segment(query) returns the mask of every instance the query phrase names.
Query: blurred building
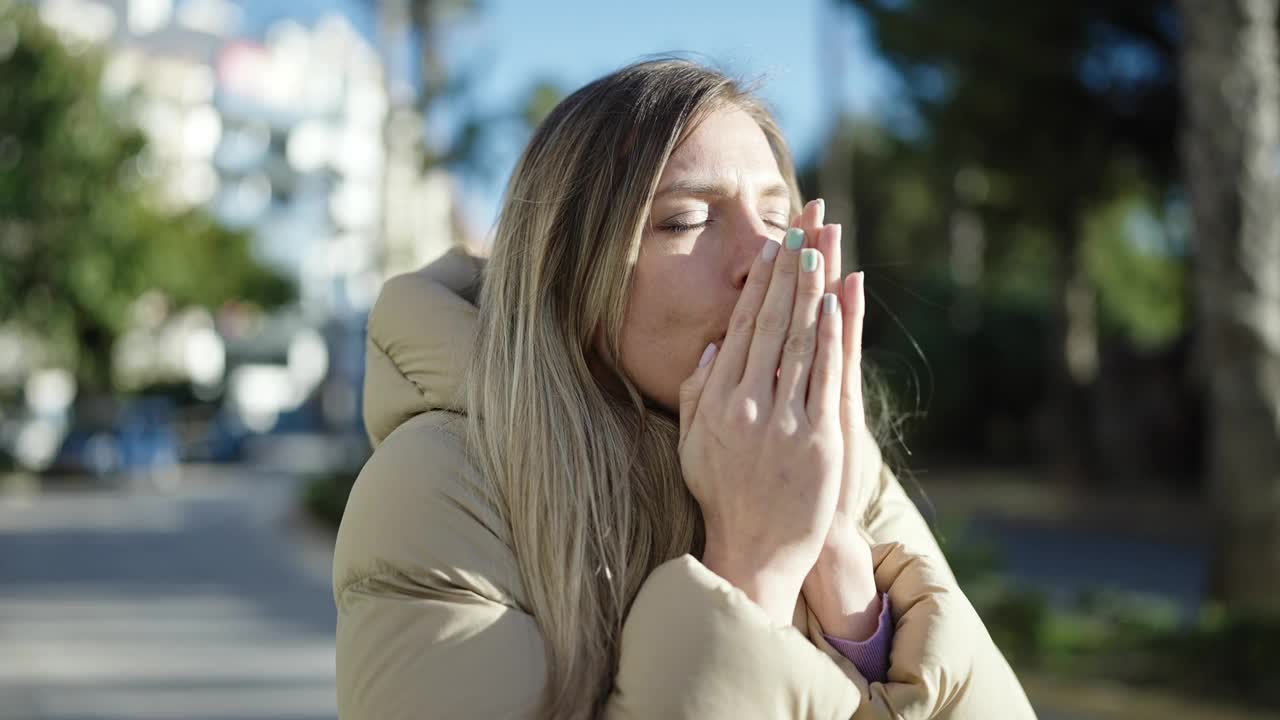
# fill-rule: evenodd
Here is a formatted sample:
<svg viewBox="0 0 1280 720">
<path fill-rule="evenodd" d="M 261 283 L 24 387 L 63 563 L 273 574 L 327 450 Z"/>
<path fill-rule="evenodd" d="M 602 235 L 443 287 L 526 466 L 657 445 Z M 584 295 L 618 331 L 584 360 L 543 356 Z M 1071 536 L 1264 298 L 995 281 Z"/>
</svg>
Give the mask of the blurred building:
<svg viewBox="0 0 1280 720">
<path fill-rule="evenodd" d="M 339 12 L 323 14 L 304 24 L 288 17 L 283 8 L 225 0 L 32 0 L 44 22 L 70 44 L 104 48 L 103 94 L 128 111 L 149 140 L 138 173 L 155 185 L 158 203 L 176 211 L 203 206 L 225 225 L 250 232 L 256 257 L 290 276 L 299 292 L 299 304 L 264 322 L 246 322 L 238 308 L 225 309 L 216 322 L 206 314 L 194 321 L 179 310 L 127 332 L 116 349 L 117 385 L 138 388 L 187 375 L 201 397 L 224 397 L 243 427 L 258 433 L 277 427 L 276 418 L 291 418 L 294 427 L 351 428 L 357 426 L 366 315 L 383 281 L 391 274 L 412 270 L 444 252 L 452 244 L 452 185 L 443 171 L 425 172 L 421 160 L 422 116 L 415 111 L 416 83 L 411 71 L 412 36 L 381 33 L 376 45 Z M 250 29 L 248 17 L 284 16 Z"/>
<path fill-rule="evenodd" d="M 225 184 L 216 201 L 215 214 L 227 224 L 255 229 L 263 258 L 297 278 L 304 307 L 330 315 L 346 315 L 366 309 L 378 285 L 377 258 L 385 156 L 382 132 L 387 110 L 382 67 L 378 55 L 341 16 L 330 15 L 310 29 L 288 20 L 275 23 L 261 41 L 237 40 L 226 44 L 217 61 L 219 104 L 226 130 L 214 161 Z"/>
<path fill-rule="evenodd" d="M 404 78 L 388 78 L 381 52 L 340 13 L 328 13 L 309 26 L 285 18 L 250 37 L 244 31 L 244 9 L 229 0 L 38 0 L 41 18 L 68 39 L 107 47 L 103 93 L 128 102 L 150 144 L 143 173 L 158 181 L 162 201 L 174 209 L 205 206 L 226 225 L 251 231 L 257 256 L 296 280 L 303 313 L 315 321 L 362 315 L 388 275 L 413 269 L 444 251 L 451 244 L 451 185 L 445 176 L 423 172 L 418 157 L 403 150 L 389 159 L 387 149 L 391 131 L 420 135 L 421 129 L 388 122 L 392 87 L 401 99 L 408 84 Z"/>
<path fill-rule="evenodd" d="M 150 142 L 142 173 L 155 180 L 163 203 L 178 210 L 211 202 L 219 190 L 219 180 L 211 160 L 221 139 L 222 123 L 215 101 L 217 88 L 213 65 L 221 49 L 237 28 L 239 8 L 223 0 L 196 0 L 177 7 L 169 0 L 39 0 L 40 17 L 67 41 L 106 46 L 106 60 L 102 82 L 104 94 L 128 107 Z"/>
</svg>

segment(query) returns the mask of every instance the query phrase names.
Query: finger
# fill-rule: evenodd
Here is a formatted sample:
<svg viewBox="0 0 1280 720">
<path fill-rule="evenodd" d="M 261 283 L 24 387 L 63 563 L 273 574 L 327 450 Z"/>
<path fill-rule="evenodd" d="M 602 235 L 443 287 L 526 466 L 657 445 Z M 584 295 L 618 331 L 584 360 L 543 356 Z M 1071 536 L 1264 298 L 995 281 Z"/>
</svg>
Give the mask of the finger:
<svg viewBox="0 0 1280 720">
<path fill-rule="evenodd" d="M 680 426 L 679 441 L 683 442 L 694 419 L 702 392 L 710 375 L 717 349 L 715 344 L 711 343 L 706 348 L 700 358 L 697 368 L 681 385 L 679 391 L 679 422 Z"/>
<path fill-rule="evenodd" d="M 773 397 L 779 358 L 791 321 L 803 242 L 803 231 L 793 226 L 787 232 L 783 247 L 774 264 L 773 276 L 763 303 L 756 318 L 745 370 L 742 375 L 741 385 L 746 388 L 748 396 L 763 401 Z"/>
<path fill-rule="evenodd" d="M 804 204 L 799 212 L 792 217 L 788 228 L 799 228 L 805 231 L 804 223 L 804 219 L 812 204 L 818 200 L 814 200 Z M 806 231 L 805 236 L 805 242 L 804 247 L 811 247 L 808 234 Z M 775 367 L 774 374 L 775 383 L 779 372 Z"/>
<path fill-rule="evenodd" d="M 823 256 L 826 273 L 826 291 L 835 294 L 838 300 L 841 294 L 841 286 L 840 279 L 842 266 L 841 249 L 842 226 L 838 224 L 828 224 L 821 228 L 816 246 Z"/>
<path fill-rule="evenodd" d="M 862 350 L 862 340 L 865 311 L 864 273 L 856 272 L 845 278 L 843 285 L 844 331 L 843 335 L 844 367 L 841 397 L 842 401 L 842 419 L 846 427 L 853 428 L 861 426 L 865 421 L 863 405 L 861 362 Z"/>
<path fill-rule="evenodd" d="M 722 347 L 717 351 L 718 359 L 708 380 L 707 391 L 716 394 L 724 394 L 740 383 L 757 323 L 757 318 L 772 282 L 772 277 L 776 267 L 781 245 L 776 239 L 768 238 L 764 243 L 749 272 L 742 291 L 733 311 Z"/>
<path fill-rule="evenodd" d="M 842 381 L 842 351 L 843 320 L 838 295 L 827 291 L 822 297 L 817 333 L 817 345 L 807 393 L 806 412 L 811 423 L 816 424 L 828 417 L 839 418 Z"/>
<path fill-rule="evenodd" d="M 803 252 L 797 286 L 792 318 L 780 364 L 776 397 L 779 404 L 787 403 L 796 418 L 806 418 L 806 398 L 817 342 L 817 328 L 819 307 L 824 293 L 825 275 L 822 268 L 822 256 L 815 248 L 805 248 Z"/>
<path fill-rule="evenodd" d="M 819 235 L 823 224 L 825 213 L 825 202 L 822 198 L 818 198 L 805 205 L 802 211 L 799 226 L 806 233 L 805 247 L 816 248 Z"/>
</svg>

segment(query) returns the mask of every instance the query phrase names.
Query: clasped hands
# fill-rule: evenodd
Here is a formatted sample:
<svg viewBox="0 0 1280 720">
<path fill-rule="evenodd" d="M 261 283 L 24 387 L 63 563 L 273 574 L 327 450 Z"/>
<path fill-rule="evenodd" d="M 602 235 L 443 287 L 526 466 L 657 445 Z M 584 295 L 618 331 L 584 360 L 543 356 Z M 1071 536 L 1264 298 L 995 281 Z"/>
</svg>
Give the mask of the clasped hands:
<svg viewBox="0 0 1280 720">
<path fill-rule="evenodd" d="M 841 225 L 823 224 L 824 202 L 816 199 L 805 206 L 782 242 L 767 240 L 750 270 L 722 346 L 708 345 L 697 368 L 680 389 L 680 455 L 686 482 L 702 510 L 707 534 L 703 564 L 742 590 L 780 624 L 789 624 L 800 592 L 826 633 L 857 640 L 872 634 L 879 609 L 868 544 L 857 530 L 859 461 L 868 451 L 862 390 L 861 349 L 865 301 L 862 272 L 840 279 Z"/>
</svg>

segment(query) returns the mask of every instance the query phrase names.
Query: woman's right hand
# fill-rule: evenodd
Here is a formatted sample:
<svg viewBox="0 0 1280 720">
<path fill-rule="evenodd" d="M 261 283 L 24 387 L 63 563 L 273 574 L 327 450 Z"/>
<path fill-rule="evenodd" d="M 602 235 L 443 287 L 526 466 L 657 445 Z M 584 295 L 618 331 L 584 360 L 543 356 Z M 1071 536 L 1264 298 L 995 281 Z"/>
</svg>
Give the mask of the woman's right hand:
<svg viewBox="0 0 1280 720">
<path fill-rule="evenodd" d="M 819 553 L 829 529 L 839 494 L 843 465 L 843 434 L 839 423 L 842 361 L 841 312 L 836 296 L 826 293 L 821 254 L 813 248 L 801 249 L 803 230 L 791 229 L 787 248 L 770 238 L 754 262 L 732 317 L 722 349 L 708 346 L 699 367 L 680 389 L 680 455 L 685 481 L 701 508 L 707 533 L 703 564 L 742 590 L 780 624 L 789 625 L 801 586 Z"/>
</svg>

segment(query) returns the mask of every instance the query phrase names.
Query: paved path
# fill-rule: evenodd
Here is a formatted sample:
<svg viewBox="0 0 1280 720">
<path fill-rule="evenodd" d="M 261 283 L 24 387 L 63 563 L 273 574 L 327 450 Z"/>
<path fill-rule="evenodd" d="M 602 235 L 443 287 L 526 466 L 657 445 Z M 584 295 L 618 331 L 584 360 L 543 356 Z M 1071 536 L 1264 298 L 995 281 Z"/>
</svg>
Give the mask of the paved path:
<svg viewBox="0 0 1280 720">
<path fill-rule="evenodd" d="M 70 491 L 31 496 L 0 496 L 0 718 L 43 720 L 317 720 L 334 718 L 334 610 L 328 583 L 330 553 L 322 546 L 308 550 L 286 521 L 296 499 L 296 483 L 285 477 L 232 469 L 188 470 L 174 491 Z"/>
<path fill-rule="evenodd" d="M 0 720 L 330 720 L 334 719 L 333 606 L 329 588 L 331 549 L 321 540 L 304 541 L 289 521 L 299 489 L 290 476 L 236 468 L 187 469 L 174 490 L 64 491 L 33 495 L 0 495 Z M 1100 569 L 1125 566 L 1123 578 L 1101 573 L 1109 581 L 1199 604 L 1192 592 L 1203 560 L 1180 555 L 1174 563 L 1154 545 L 1087 537 L 992 521 L 980 529 L 1009 549 L 1007 559 L 1014 576 L 1052 589 L 1099 578 Z M 1041 720 L 1079 720 L 1080 716 L 1041 708 Z M 1156 582 L 1137 582 L 1148 576 L 1132 570 L 1157 567 Z"/>
</svg>

